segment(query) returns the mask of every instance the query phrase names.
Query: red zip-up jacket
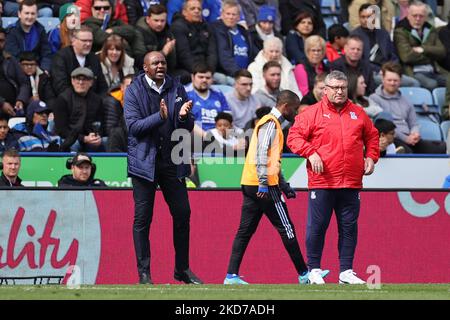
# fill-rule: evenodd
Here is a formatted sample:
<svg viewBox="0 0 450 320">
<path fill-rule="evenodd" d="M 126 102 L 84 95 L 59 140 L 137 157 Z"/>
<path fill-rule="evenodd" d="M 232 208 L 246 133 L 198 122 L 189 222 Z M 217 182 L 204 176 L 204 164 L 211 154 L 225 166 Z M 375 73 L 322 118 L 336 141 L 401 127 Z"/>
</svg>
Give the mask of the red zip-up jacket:
<svg viewBox="0 0 450 320">
<path fill-rule="evenodd" d="M 364 174 L 364 158 L 369 157 L 376 163 L 379 157 L 379 133 L 361 106 L 354 105 L 349 99 L 339 113 L 325 95 L 322 100 L 306 109 L 295 118 L 295 122 L 288 133 L 287 144 L 293 152 L 307 159 L 316 151 L 322 159 L 324 170 L 320 175 L 313 172 L 309 161 L 307 162 L 308 184 L 309 189 L 323 188 L 327 189 L 348 188 L 362 188 L 362 178 Z"/>
</svg>

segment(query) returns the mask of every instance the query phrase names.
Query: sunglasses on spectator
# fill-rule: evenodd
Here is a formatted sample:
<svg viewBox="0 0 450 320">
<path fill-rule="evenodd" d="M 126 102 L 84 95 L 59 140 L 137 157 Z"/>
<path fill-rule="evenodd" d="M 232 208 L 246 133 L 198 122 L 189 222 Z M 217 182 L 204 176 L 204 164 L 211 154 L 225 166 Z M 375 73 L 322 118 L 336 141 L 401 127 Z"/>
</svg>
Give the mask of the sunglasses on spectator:
<svg viewBox="0 0 450 320">
<path fill-rule="evenodd" d="M 92 7 L 97 11 L 100 11 L 102 9 L 106 11 L 110 9 L 112 7 L 108 6 L 96 6 Z"/>
</svg>

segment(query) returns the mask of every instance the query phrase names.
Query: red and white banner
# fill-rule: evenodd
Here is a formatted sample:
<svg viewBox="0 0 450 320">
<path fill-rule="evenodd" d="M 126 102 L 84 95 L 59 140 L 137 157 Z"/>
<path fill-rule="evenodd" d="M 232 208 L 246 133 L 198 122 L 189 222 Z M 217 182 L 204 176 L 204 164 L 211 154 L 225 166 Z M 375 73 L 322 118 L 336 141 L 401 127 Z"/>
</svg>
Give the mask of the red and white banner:
<svg viewBox="0 0 450 320">
<path fill-rule="evenodd" d="M 53 276 L 67 276 L 67 268 L 73 264 L 79 267 L 81 282 L 85 284 L 129 284 L 138 283 L 132 235 L 133 209 L 132 190 L 92 191 L 30 191 L 2 190 L 0 206 L 0 278 L 15 278 Z M 361 197 L 361 211 L 359 221 L 359 233 L 354 268 L 360 277 L 365 278 L 368 266 L 374 265 L 379 267 L 382 283 L 450 283 L 450 251 L 448 247 L 450 224 L 450 192 L 362 192 Z M 191 217 L 191 267 L 198 276 L 207 283 L 221 283 L 226 273 L 233 239 L 239 225 L 242 196 L 239 191 L 190 191 Z M 297 276 L 278 234 L 267 219 L 263 218 L 257 231 L 250 243 L 242 264 L 240 273 L 251 283 L 297 283 Z M 172 220 L 161 193 L 158 192 L 150 235 L 152 252 L 151 268 L 153 282 L 158 283 L 173 283 L 174 253 L 172 237 Z M 337 229 L 334 217 L 327 234 L 321 268 L 332 270 L 326 282 L 336 282 L 339 271 L 337 248 Z M 295 226 L 301 248 L 306 260 L 305 233 L 307 205 L 307 192 L 300 192 L 296 200 L 288 200 L 289 213 Z"/>
</svg>

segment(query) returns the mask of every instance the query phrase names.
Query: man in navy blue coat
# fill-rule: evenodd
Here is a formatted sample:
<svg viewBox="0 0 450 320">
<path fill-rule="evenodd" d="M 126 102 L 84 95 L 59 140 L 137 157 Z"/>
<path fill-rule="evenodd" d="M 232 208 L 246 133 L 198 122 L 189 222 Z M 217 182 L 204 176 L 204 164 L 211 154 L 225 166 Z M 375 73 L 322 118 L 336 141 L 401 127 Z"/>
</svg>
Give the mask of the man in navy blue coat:
<svg viewBox="0 0 450 320">
<path fill-rule="evenodd" d="M 180 161 L 172 157 L 172 150 L 179 146 L 177 141 L 171 141 L 172 133 L 176 130 L 184 129 L 185 134 L 189 134 L 194 126 L 194 119 L 190 111 L 192 107 L 192 101 L 188 101 L 184 88 L 177 78 L 172 78 L 166 74 L 167 70 L 167 63 L 163 54 L 154 50 L 146 54 L 143 67 L 145 71 L 136 77 L 126 91 L 124 103 L 124 112 L 128 133 L 128 174 L 132 178 L 135 213 L 133 228 L 133 235 L 140 284 L 152 284 L 150 273 L 150 249 L 149 232 L 152 219 L 156 187 L 160 186 L 173 218 L 173 232 L 175 252 L 175 267 L 174 278 L 185 283 L 200 284 L 203 282 L 189 269 L 189 254 L 190 208 L 185 180 L 190 173 L 190 160 Z"/>
</svg>

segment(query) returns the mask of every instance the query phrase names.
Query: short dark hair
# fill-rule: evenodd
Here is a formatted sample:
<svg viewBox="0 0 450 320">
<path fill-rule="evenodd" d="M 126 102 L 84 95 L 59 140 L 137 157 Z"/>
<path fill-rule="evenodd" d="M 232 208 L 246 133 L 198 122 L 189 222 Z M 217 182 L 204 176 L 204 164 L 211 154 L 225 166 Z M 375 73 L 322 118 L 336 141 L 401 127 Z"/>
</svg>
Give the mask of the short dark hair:
<svg viewBox="0 0 450 320">
<path fill-rule="evenodd" d="M 147 16 L 155 15 L 164 14 L 162 13 L 167 13 L 167 9 L 164 5 L 160 4 L 154 4 L 153 6 L 152 4 L 148 10 Z"/>
<path fill-rule="evenodd" d="M 281 69 L 282 69 L 281 64 L 279 62 L 275 61 L 270 61 L 266 62 L 263 66 L 263 73 L 267 71 L 269 68 L 273 67 L 277 67 Z"/>
<path fill-rule="evenodd" d="M 226 112 L 219 112 L 215 118 L 214 119 L 216 123 L 220 120 L 226 120 L 230 122 L 231 125 L 233 121 L 233 118 L 231 114 Z"/>
<path fill-rule="evenodd" d="M 391 61 L 387 61 L 389 62 L 384 63 L 381 68 L 382 73 L 383 77 L 385 75 L 387 71 L 392 72 L 398 74 L 401 78 L 402 74 L 402 67 L 399 63 Z"/>
<path fill-rule="evenodd" d="M 234 79 L 237 81 L 239 78 L 244 77 L 248 78 L 252 78 L 252 74 L 246 69 L 241 69 L 237 71 L 236 71 L 234 75 Z"/>
<path fill-rule="evenodd" d="M 359 14 L 363 11 L 371 7 L 373 5 L 370 3 L 365 3 L 361 5 L 358 12 Z"/>
<path fill-rule="evenodd" d="M 192 69 L 192 74 L 194 75 L 198 73 L 205 73 L 209 72 L 213 73 L 212 67 L 211 69 L 206 63 L 202 63 L 200 62 L 195 64 Z"/>
<path fill-rule="evenodd" d="M 38 61 L 38 59 L 35 53 L 30 51 L 24 51 L 19 54 L 19 62 L 26 61 Z"/>
<path fill-rule="evenodd" d="M 0 121 L 4 121 L 8 122 L 10 118 L 10 117 L 8 114 L 4 113 L 0 113 Z"/>
<path fill-rule="evenodd" d="M 337 24 L 334 24 L 329 27 L 327 32 L 328 34 L 328 39 L 330 43 L 334 43 L 335 39 L 339 37 L 347 37 L 349 36 L 349 32 L 348 29 L 347 29 L 341 25 Z"/>
<path fill-rule="evenodd" d="M 0 27 L 0 33 L 5 34 L 5 36 L 7 32 L 6 31 L 3 27 Z"/>
<path fill-rule="evenodd" d="M 37 7 L 37 4 L 35 0 L 23 0 L 19 5 L 19 12 L 21 12 L 24 6 L 31 6 L 36 5 Z"/>
<path fill-rule="evenodd" d="M 353 34 L 348 37 L 348 41 L 352 40 L 360 42 L 364 44 L 364 42 L 362 38 L 358 35 Z"/>
<path fill-rule="evenodd" d="M 300 105 L 300 99 L 297 94 L 290 90 L 282 90 L 277 97 L 276 105 L 278 106 L 279 105 L 286 104 L 291 105 L 295 103 L 298 103 L 296 104 Z"/>
<path fill-rule="evenodd" d="M 384 119 L 377 119 L 374 124 L 375 128 L 378 130 L 379 134 L 380 136 L 381 134 L 382 133 L 388 133 L 396 129 L 396 125 L 391 121 Z"/>
<path fill-rule="evenodd" d="M 272 108 L 268 106 L 262 106 L 256 110 L 255 113 L 257 119 L 260 119 L 265 115 L 269 113 L 270 113 Z"/>
</svg>

